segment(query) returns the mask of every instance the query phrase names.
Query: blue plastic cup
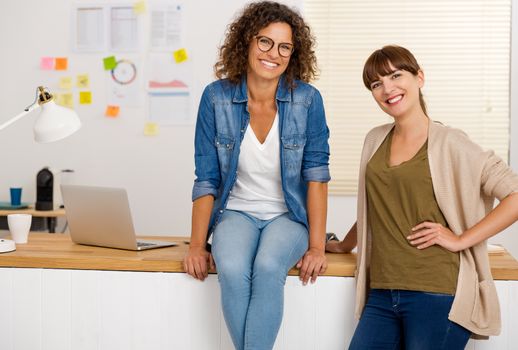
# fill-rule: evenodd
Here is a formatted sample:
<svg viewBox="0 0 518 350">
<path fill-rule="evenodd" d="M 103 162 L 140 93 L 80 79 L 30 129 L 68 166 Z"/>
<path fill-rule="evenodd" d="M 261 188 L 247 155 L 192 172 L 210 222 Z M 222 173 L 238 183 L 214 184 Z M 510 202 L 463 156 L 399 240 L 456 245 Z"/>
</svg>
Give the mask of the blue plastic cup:
<svg viewBox="0 0 518 350">
<path fill-rule="evenodd" d="M 10 191 L 11 205 L 13 206 L 17 206 L 21 205 L 21 202 L 22 188 L 18 187 L 13 187 L 9 189 L 11 190 Z"/>
</svg>

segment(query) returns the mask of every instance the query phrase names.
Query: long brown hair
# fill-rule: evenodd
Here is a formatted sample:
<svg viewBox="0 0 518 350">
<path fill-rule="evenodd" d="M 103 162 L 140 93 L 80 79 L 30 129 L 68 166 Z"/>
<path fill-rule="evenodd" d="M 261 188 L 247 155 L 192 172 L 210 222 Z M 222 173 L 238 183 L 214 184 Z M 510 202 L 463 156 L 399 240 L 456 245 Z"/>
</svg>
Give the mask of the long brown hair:
<svg viewBox="0 0 518 350">
<path fill-rule="evenodd" d="M 416 59 L 412 53 L 404 47 L 393 45 L 388 45 L 375 51 L 371 54 L 365 63 L 363 71 L 363 80 L 364 84 L 368 90 L 371 90 L 371 84 L 375 81 L 379 80 L 379 77 L 389 75 L 392 71 L 390 64 L 400 70 L 404 70 L 416 76 L 421 69 Z M 419 90 L 419 99 L 422 110 L 428 117 L 426 104 L 423 96 L 421 90 Z"/>
<path fill-rule="evenodd" d="M 272 23 L 284 22 L 288 24 L 292 30 L 294 49 L 285 73 L 288 84 L 292 86 L 295 79 L 309 82 L 315 78 L 317 74 L 316 56 L 314 51 L 315 41 L 308 26 L 296 11 L 280 3 L 269 1 L 253 2 L 246 6 L 236 20 L 228 26 L 225 40 L 219 51 L 219 58 L 214 67 L 216 77 L 220 79 L 227 78 L 234 83 L 238 83 L 247 72 L 248 66 L 248 51 L 251 40 L 262 29 Z"/>
</svg>

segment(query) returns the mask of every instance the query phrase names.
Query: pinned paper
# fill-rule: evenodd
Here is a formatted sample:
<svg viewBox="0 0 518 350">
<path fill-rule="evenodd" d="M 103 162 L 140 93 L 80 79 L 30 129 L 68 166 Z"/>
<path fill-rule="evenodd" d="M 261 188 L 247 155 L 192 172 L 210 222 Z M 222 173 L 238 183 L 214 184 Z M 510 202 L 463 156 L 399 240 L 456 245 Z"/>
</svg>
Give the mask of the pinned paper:
<svg viewBox="0 0 518 350">
<path fill-rule="evenodd" d="M 60 89 L 69 90 L 72 88 L 72 77 L 61 77 L 59 83 L 59 87 Z"/>
<path fill-rule="evenodd" d="M 68 59 L 65 57 L 56 57 L 55 60 L 55 70 L 67 70 L 68 66 Z"/>
<path fill-rule="evenodd" d="M 80 74 L 82 75 L 77 75 L 77 87 L 82 88 L 88 88 L 89 86 L 89 78 L 88 74 Z"/>
<path fill-rule="evenodd" d="M 117 62 L 115 56 L 108 56 L 110 57 L 106 57 L 103 59 L 104 67 L 105 70 L 110 70 L 114 69 L 117 65 Z"/>
<path fill-rule="evenodd" d="M 61 93 L 59 94 L 54 94 L 56 100 L 56 104 L 66 107 L 71 108 L 73 108 L 73 94 L 71 93 Z"/>
<path fill-rule="evenodd" d="M 176 63 L 180 63 L 186 61 L 188 58 L 187 52 L 185 48 L 183 48 L 173 52 L 174 60 L 175 58 Z"/>
<path fill-rule="evenodd" d="M 158 124 L 153 122 L 147 122 L 144 127 L 144 135 L 147 136 L 156 136 L 158 133 Z"/>
<path fill-rule="evenodd" d="M 92 100 L 91 92 L 89 91 L 81 91 L 79 94 L 79 100 L 80 104 L 91 104 Z"/>
<path fill-rule="evenodd" d="M 140 0 L 135 2 L 133 8 L 135 14 L 142 14 L 146 12 L 146 3 L 144 0 Z"/>
<path fill-rule="evenodd" d="M 105 116 L 114 118 L 118 116 L 119 114 L 120 107 L 118 106 L 112 105 L 108 105 L 105 112 Z"/>
<path fill-rule="evenodd" d="M 53 70 L 54 68 L 54 58 L 52 57 L 41 57 L 40 64 L 40 69 L 43 70 Z"/>
</svg>

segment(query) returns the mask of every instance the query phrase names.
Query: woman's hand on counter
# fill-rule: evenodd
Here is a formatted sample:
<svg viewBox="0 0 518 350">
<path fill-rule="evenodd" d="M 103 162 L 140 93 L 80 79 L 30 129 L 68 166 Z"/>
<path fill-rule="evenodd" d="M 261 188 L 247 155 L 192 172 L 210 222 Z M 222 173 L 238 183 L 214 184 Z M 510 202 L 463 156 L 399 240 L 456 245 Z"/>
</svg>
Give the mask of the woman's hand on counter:
<svg viewBox="0 0 518 350">
<path fill-rule="evenodd" d="M 195 247 L 191 246 L 184 259 L 183 263 L 184 271 L 193 277 L 202 281 L 208 276 L 209 269 L 214 269 L 215 267 L 214 261 L 212 255 L 203 247 Z"/>
<path fill-rule="evenodd" d="M 305 286 L 311 277 L 311 283 L 314 283 L 316 280 L 318 275 L 324 273 L 327 268 L 327 261 L 325 253 L 322 249 L 318 249 L 310 248 L 299 261 L 296 266 L 296 267 L 300 269 L 300 275 L 299 277 Z"/>
<path fill-rule="evenodd" d="M 337 241 L 333 240 L 326 243 L 325 250 L 326 252 L 335 253 L 349 253 L 350 251 L 350 249 L 346 249 L 346 247 L 344 247 L 343 241 Z"/>
<path fill-rule="evenodd" d="M 325 250 L 326 252 L 335 253 L 349 253 L 356 247 L 357 243 L 357 226 L 356 221 L 350 229 L 342 241 L 331 240 L 326 243 Z"/>
</svg>

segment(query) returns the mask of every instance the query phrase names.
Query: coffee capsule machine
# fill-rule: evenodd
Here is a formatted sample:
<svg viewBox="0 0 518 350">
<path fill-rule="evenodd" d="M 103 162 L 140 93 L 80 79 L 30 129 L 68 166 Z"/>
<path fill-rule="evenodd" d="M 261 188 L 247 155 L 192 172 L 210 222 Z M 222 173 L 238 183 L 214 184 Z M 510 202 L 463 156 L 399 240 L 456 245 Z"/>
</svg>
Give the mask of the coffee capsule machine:
<svg viewBox="0 0 518 350">
<path fill-rule="evenodd" d="M 60 172 L 47 167 L 45 167 L 37 173 L 36 182 L 36 200 L 35 209 L 44 211 L 55 210 L 59 209 L 61 205 L 60 178 Z"/>
</svg>

